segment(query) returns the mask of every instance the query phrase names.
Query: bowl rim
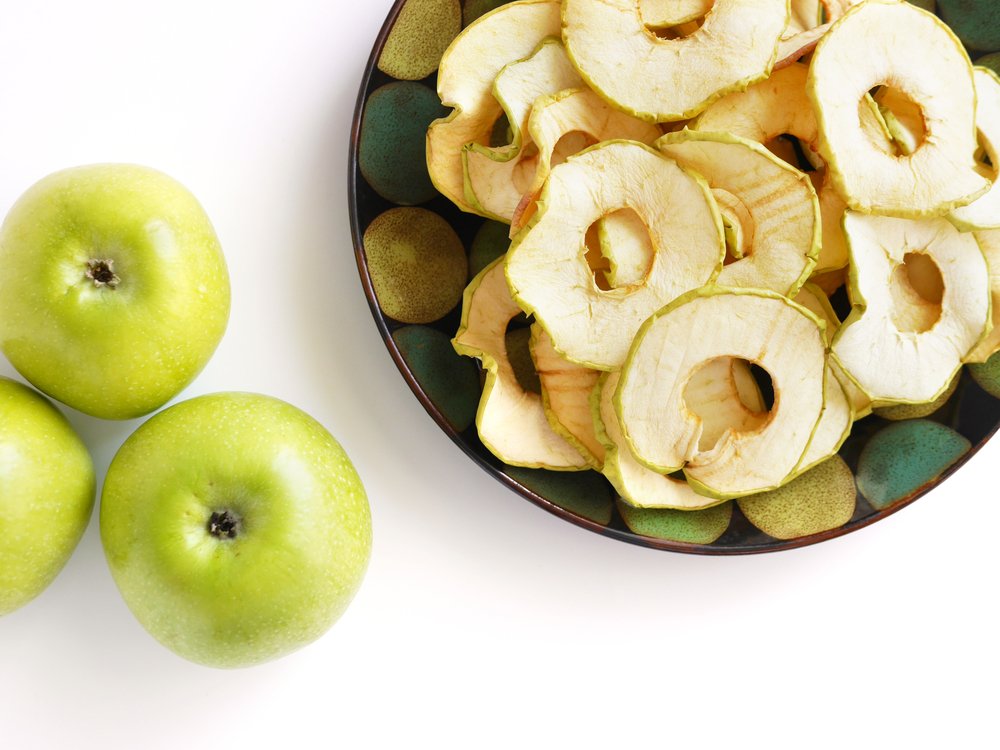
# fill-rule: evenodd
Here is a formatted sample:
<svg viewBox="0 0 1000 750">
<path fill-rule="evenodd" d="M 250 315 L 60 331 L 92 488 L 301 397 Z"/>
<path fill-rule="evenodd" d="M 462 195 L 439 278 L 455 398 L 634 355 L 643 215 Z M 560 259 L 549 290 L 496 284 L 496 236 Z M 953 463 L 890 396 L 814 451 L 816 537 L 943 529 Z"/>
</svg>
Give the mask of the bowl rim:
<svg viewBox="0 0 1000 750">
<path fill-rule="evenodd" d="M 360 225 L 358 206 L 358 182 L 364 179 L 360 172 L 359 161 L 360 132 L 371 81 L 377 70 L 378 59 L 402 9 L 409 0 L 395 0 L 378 33 L 362 75 L 350 130 L 348 166 L 348 211 L 355 257 L 363 289 L 374 321 L 385 346 L 402 377 L 425 410 L 443 432 L 482 470 L 520 496 L 561 519 L 605 537 L 652 549 L 707 556 L 738 556 L 776 552 L 806 547 L 843 536 L 878 522 L 910 505 L 945 481 L 975 455 L 1000 429 L 999 420 L 984 437 L 943 473 L 909 496 L 871 514 L 833 529 L 788 540 L 775 539 L 748 545 L 731 547 L 681 542 L 643 536 L 627 529 L 612 528 L 578 515 L 556 504 L 516 481 L 478 454 L 448 422 L 444 416 L 423 390 L 407 364 L 394 340 L 376 299 L 363 246 L 364 229 Z M 617 501 L 612 489 L 612 503 Z"/>
</svg>

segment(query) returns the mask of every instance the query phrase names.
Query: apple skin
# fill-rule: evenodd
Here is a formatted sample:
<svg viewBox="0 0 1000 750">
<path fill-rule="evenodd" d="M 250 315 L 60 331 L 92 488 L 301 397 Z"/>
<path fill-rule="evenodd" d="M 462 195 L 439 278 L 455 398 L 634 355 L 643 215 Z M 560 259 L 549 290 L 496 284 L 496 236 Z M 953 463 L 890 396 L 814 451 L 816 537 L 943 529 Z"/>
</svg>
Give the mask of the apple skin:
<svg viewBox="0 0 1000 750">
<path fill-rule="evenodd" d="M 91 458 L 85 446 L 66 419 L 47 399 L 20 383 L 0 376 L 0 616 L 14 611 L 40 594 L 54 579 L 69 559 L 88 525 L 95 499 L 95 476 Z"/>
<path fill-rule="evenodd" d="M 345 610 L 363 579 L 371 549 L 370 511 L 363 485 L 343 449 L 324 427 L 299 409 L 271 397 L 245 393 L 218 393 L 178 403 L 149 419 L 125 442 L 112 461 L 103 488 L 100 518 L 101 536 L 111 573 L 129 608 L 145 628 L 164 645 L 189 660 L 214 667 L 243 667 L 273 659 L 295 650 L 321 636 Z M 211 529 L 213 519 L 227 512 L 238 520 L 234 539 Z"/>
<path fill-rule="evenodd" d="M 14 205 L 0 229 L 0 348 L 23 377 L 48 395 L 86 414 L 111 419 L 135 418 L 158 408 L 187 386 L 210 359 L 226 328 L 230 305 L 229 277 L 217 236 L 201 205 L 181 184 L 159 171 L 135 165 L 107 164 L 73 168 L 50 175 L 32 186 Z M 92 261 L 112 260 L 117 283 L 105 283 L 86 277 Z"/>
</svg>

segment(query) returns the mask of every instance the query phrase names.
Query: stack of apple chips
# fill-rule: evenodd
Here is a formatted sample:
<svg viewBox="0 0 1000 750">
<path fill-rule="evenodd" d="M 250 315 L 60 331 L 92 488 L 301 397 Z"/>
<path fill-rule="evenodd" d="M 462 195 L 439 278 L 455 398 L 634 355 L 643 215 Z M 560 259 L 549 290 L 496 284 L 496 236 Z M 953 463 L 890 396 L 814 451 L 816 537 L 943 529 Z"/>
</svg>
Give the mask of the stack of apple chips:
<svg viewBox="0 0 1000 750">
<path fill-rule="evenodd" d="M 1000 129 L 1000 80 L 989 70 L 973 67 L 959 41 L 937 17 L 904 1 L 805 0 L 777 0 L 520 0 L 478 19 L 455 40 L 440 63 L 438 93 L 452 114 L 430 125 L 427 142 L 428 169 L 437 188 L 461 209 L 512 225 L 507 254 L 479 273 L 466 289 L 455 349 L 480 360 L 487 375 L 476 425 L 484 445 L 507 464 L 556 470 L 599 469 L 631 507 L 693 510 L 776 490 L 813 468 L 832 465 L 854 422 L 883 407 L 906 405 L 908 417 L 931 413 L 949 396 L 962 363 L 985 361 L 1000 345 L 991 316 L 1000 282 L 1000 189 L 993 190 L 997 160 L 992 133 Z M 518 366 L 516 340 L 527 343 L 540 388 L 532 388 Z M 845 283 L 852 311 L 840 322 L 828 298 Z M 532 321 L 525 337 L 512 336 L 509 324 L 524 314 Z"/>
</svg>

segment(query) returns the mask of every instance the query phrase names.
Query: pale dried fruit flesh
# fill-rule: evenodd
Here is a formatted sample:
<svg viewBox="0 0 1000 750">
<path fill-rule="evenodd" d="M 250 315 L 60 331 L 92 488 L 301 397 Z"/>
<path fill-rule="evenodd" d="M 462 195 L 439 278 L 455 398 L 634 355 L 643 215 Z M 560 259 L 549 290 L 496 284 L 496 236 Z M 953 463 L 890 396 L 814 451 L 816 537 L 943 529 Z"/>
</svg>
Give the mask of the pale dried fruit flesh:
<svg viewBox="0 0 1000 750">
<path fill-rule="evenodd" d="M 788 18 L 788 4 L 768 0 L 716 0 L 701 26 L 690 35 L 674 39 L 660 38 L 646 26 L 637 0 L 564 0 L 563 35 L 570 56 L 592 88 L 620 109 L 650 121 L 674 121 L 694 116 L 716 98 L 767 76 L 774 62 L 776 48 Z"/>
<path fill-rule="evenodd" d="M 1000 163 L 1000 77 L 989 68 L 977 67 L 973 70 L 977 97 L 976 124 L 980 144 L 990 165 L 982 164 L 982 172 L 991 180 L 992 185 L 988 192 L 967 206 L 956 208 L 949 217 L 961 230 L 987 230 L 1000 228 L 1000 189 L 997 185 Z"/>
<path fill-rule="evenodd" d="M 452 343 L 458 353 L 480 359 L 487 375 L 476 420 L 479 436 L 484 445 L 503 462 L 513 465 L 561 470 L 577 470 L 587 468 L 587 462 L 574 447 L 554 431 L 547 420 L 540 395 L 525 390 L 518 381 L 506 351 L 506 335 L 508 322 L 522 312 L 510 297 L 504 276 L 503 259 L 498 259 L 485 269 L 469 284 L 463 300 L 462 323 Z"/>
<path fill-rule="evenodd" d="M 720 270 L 725 248 L 720 216 L 704 182 L 664 156 L 640 144 L 626 141 L 611 141 L 585 151 L 553 169 L 539 202 L 538 213 L 515 240 L 507 254 L 507 274 L 513 296 L 526 312 L 533 313 L 552 338 L 555 348 L 571 360 L 602 370 L 614 369 L 623 362 L 636 331 L 648 316 L 684 292 L 710 282 Z M 634 210 L 646 225 L 654 251 L 651 267 L 641 283 L 608 290 L 600 289 L 586 260 L 586 236 L 591 224 L 625 207 Z"/>
<path fill-rule="evenodd" d="M 823 325 L 814 315 L 780 295 L 758 290 L 729 290 L 722 288 L 708 288 L 688 293 L 650 318 L 639 332 L 625 365 L 615 399 L 620 425 L 637 460 L 662 474 L 682 469 L 698 493 L 721 498 L 737 497 L 777 487 L 793 472 L 805 452 L 823 408 L 826 353 Z M 685 386 L 700 366 L 716 357 L 733 357 L 755 363 L 771 375 L 776 401 L 766 421 L 756 429 L 726 432 L 708 452 L 701 449 L 702 421 L 684 405 Z"/>
<path fill-rule="evenodd" d="M 823 38 L 812 57 L 807 90 L 817 112 L 820 134 L 819 148 L 841 194 L 851 209 L 905 217 L 936 216 L 968 203 L 986 191 L 990 183 L 975 170 L 974 90 L 970 62 L 959 41 L 938 18 L 905 2 L 870 0 L 848 11 Z M 895 88 L 920 107 L 928 135 L 910 156 L 898 156 L 871 136 L 859 120 L 859 110 L 868 91 L 881 84 Z"/>
<path fill-rule="evenodd" d="M 908 220 L 849 212 L 844 220 L 852 257 L 851 298 L 855 307 L 834 338 L 832 351 L 848 375 L 877 405 L 933 401 L 947 386 L 964 359 L 985 335 L 990 325 L 990 282 L 986 261 L 973 235 L 960 233 L 945 219 Z M 909 272 L 912 265 L 932 277 L 928 263 L 938 270 L 942 285 L 940 302 L 933 301 L 934 289 L 921 288 L 920 275 Z"/>
</svg>

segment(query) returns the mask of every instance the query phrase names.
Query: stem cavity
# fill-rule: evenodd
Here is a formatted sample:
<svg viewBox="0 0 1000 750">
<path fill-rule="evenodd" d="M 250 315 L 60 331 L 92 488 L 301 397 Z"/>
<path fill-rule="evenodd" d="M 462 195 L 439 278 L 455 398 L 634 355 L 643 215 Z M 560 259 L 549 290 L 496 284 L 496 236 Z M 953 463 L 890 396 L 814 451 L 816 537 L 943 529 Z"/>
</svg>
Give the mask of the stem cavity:
<svg viewBox="0 0 1000 750">
<path fill-rule="evenodd" d="M 85 273 L 86 278 L 92 280 L 95 287 L 107 287 L 112 290 L 116 288 L 120 282 L 120 278 L 114 271 L 114 263 L 113 259 L 90 259 L 87 263 L 87 267 Z"/>
</svg>

